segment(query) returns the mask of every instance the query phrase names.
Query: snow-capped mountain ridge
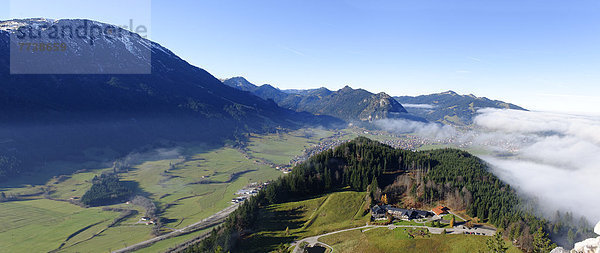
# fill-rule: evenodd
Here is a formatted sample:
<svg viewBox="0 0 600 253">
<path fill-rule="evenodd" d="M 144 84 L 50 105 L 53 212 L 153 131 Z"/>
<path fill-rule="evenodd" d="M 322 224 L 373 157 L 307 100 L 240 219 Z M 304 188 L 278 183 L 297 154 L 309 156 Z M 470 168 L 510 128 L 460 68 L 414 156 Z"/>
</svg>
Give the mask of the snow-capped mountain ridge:
<svg viewBox="0 0 600 253">
<path fill-rule="evenodd" d="M 57 19 L 35 18 L 31 19 L 19 19 L 4 21 L 0 21 L 0 36 L 9 35 L 11 47 L 11 73 L 24 74 L 146 74 L 151 71 L 151 64 L 157 64 L 150 59 L 156 54 L 163 54 L 168 57 L 179 58 L 174 53 L 158 44 L 136 33 L 118 26 L 85 19 Z M 59 42 L 63 49 L 51 52 L 45 48 L 30 51 L 24 50 L 23 44 L 31 44 L 47 46 L 53 45 Z"/>
</svg>

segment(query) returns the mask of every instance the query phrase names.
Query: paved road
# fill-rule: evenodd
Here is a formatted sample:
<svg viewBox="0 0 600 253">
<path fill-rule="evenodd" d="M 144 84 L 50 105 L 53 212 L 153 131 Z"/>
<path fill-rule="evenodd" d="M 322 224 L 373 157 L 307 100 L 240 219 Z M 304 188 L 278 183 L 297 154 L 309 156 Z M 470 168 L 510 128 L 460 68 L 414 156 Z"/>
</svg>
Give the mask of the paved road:
<svg viewBox="0 0 600 253">
<path fill-rule="evenodd" d="M 424 226 L 404 225 L 365 225 L 365 226 L 346 229 L 336 231 L 320 235 L 309 237 L 303 239 L 292 243 L 291 246 L 299 245 L 304 242 L 307 242 L 309 247 L 311 247 L 317 244 L 330 248 L 333 252 L 333 248 L 331 246 L 317 240 L 321 237 L 339 233 L 354 230 L 360 229 L 364 232 L 374 228 L 378 228 L 385 227 L 391 230 L 398 228 L 426 228 L 430 233 L 435 234 L 442 234 L 445 229 L 448 234 L 462 234 L 467 232 L 472 233 L 477 233 L 480 235 L 488 236 L 492 236 L 495 234 L 495 230 L 488 229 L 484 228 L 476 228 L 470 229 L 462 226 L 458 226 L 453 228 L 437 228 Z M 302 253 L 298 247 L 294 248 L 294 253 Z"/>
<path fill-rule="evenodd" d="M 326 236 L 343 232 L 360 229 L 366 229 L 376 227 L 378 226 L 370 225 L 365 225 L 367 226 L 358 227 L 347 229 L 340 230 L 320 235 L 311 237 L 308 237 L 298 241 L 292 243 L 291 246 L 299 245 L 304 242 L 307 242 L 309 247 L 311 247 L 318 243 L 319 244 L 328 247 L 333 251 L 332 247 L 324 243 L 318 241 L 319 237 Z M 294 248 L 294 253 L 302 253 L 299 248 L 299 247 Z"/>
<path fill-rule="evenodd" d="M 138 243 L 112 252 L 115 253 L 119 253 L 130 252 L 144 248 L 149 246 L 156 242 L 188 233 L 214 226 L 224 221 L 227 216 L 231 213 L 238 208 L 239 204 L 234 204 L 218 212 L 211 216 L 200 221 L 169 233 Z"/>
</svg>

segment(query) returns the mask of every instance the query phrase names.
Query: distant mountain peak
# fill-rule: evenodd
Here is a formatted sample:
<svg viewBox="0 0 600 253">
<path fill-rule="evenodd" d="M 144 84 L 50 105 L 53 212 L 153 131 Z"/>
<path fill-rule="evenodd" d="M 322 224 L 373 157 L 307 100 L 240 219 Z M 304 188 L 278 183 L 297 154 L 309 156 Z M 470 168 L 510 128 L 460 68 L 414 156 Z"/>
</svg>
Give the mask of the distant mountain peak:
<svg viewBox="0 0 600 253">
<path fill-rule="evenodd" d="M 229 78 L 227 79 L 221 80 L 223 84 L 235 88 L 245 91 L 249 91 L 251 92 L 255 89 L 259 87 L 249 82 L 246 78 L 239 76 L 236 77 Z"/>
<path fill-rule="evenodd" d="M 355 90 L 348 85 L 346 85 L 341 89 L 339 90 L 342 91 L 350 91 Z"/>
<path fill-rule="evenodd" d="M 269 84 L 264 84 L 259 87 L 268 88 L 279 90 L 280 89 Z"/>
<path fill-rule="evenodd" d="M 451 90 L 447 90 L 449 91 L 442 92 L 438 94 L 447 95 L 451 95 L 456 96 L 454 95 L 459 95 L 459 94 Z"/>
<path fill-rule="evenodd" d="M 250 82 L 247 79 L 241 76 L 235 76 L 237 77 L 233 77 L 224 79 L 224 80 L 228 80 L 239 81 Z"/>
</svg>

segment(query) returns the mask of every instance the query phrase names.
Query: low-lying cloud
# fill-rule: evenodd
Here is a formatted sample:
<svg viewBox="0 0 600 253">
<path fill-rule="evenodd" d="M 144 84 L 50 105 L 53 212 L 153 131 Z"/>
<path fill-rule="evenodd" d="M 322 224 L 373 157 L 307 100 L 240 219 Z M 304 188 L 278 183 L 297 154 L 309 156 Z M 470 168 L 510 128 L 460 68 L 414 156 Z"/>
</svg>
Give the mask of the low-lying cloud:
<svg viewBox="0 0 600 253">
<path fill-rule="evenodd" d="M 510 151 L 512 157 L 484 156 L 483 159 L 490 163 L 497 174 L 521 192 L 537 199 L 544 208 L 539 209 L 551 213 L 558 209 L 571 211 L 578 215 L 582 215 L 594 222 L 600 220 L 600 144 L 600 118 L 556 113 L 490 109 L 481 109 L 479 114 L 474 120 L 474 124 L 484 133 L 495 136 L 498 141 L 515 147 Z M 497 145 L 488 145 L 489 149 L 499 148 Z"/>
<path fill-rule="evenodd" d="M 435 108 L 435 105 L 429 104 L 402 104 L 403 107 L 407 108 L 424 109 L 431 109 Z"/>
<path fill-rule="evenodd" d="M 376 126 L 386 131 L 391 132 L 398 134 L 402 134 L 413 133 L 426 137 L 437 139 L 445 139 L 453 137 L 457 134 L 456 130 L 451 126 L 434 123 L 426 123 L 401 119 L 383 119 L 373 122 Z"/>
</svg>

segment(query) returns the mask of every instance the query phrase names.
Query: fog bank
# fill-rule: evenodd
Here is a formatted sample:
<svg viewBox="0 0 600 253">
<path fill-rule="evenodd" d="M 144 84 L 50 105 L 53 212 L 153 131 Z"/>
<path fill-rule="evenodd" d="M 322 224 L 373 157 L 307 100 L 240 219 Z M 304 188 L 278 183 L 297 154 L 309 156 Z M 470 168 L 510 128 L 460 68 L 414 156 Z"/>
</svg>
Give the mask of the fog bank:
<svg viewBox="0 0 600 253">
<path fill-rule="evenodd" d="M 384 119 L 373 122 L 376 126 L 386 131 L 398 134 L 414 133 L 424 137 L 427 137 L 437 139 L 444 139 L 451 138 L 457 134 L 456 130 L 453 127 L 436 123 L 425 123 L 416 121 L 412 121 L 403 119 Z"/>
<path fill-rule="evenodd" d="M 546 211 L 548 215 L 558 209 L 570 211 L 584 216 L 594 223 L 600 220 L 600 156 L 600 118 L 558 113 L 519 111 L 515 110 L 481 109 L 479 115 L 474 119 L 474 123 L 478 130 L 494 136 L 501 142 L 512 145 L 513 149 L 509 151 L 512 156 L 505 157 L 485 156 L 481 158 L 491 164 L 497 175 L 523 193 L 536 198 L 541 205 L 540 211 Z M 499 146 L 488 146 L 489 150 Z"/>
</svg>

